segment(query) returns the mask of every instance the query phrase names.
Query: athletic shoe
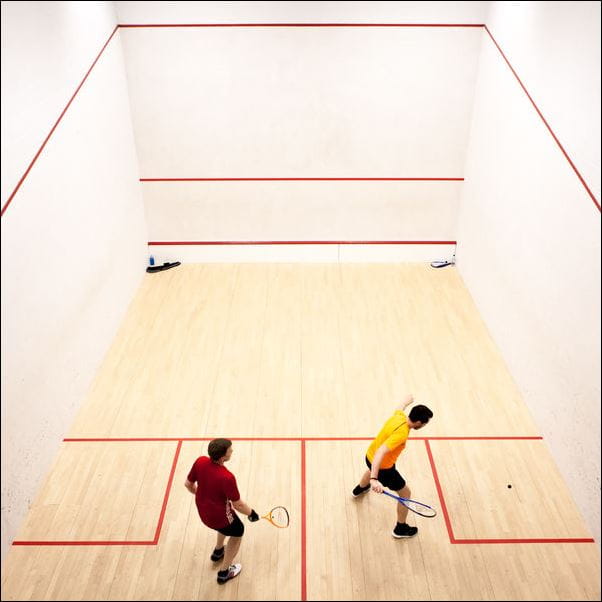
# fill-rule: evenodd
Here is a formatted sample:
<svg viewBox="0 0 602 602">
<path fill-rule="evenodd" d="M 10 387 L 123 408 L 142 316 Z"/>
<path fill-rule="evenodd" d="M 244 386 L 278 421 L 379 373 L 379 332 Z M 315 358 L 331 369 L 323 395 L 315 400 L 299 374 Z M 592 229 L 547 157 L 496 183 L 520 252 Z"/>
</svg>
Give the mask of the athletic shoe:
<svg viewBox="0 0 602 602">
<path fill-rule="evenodd" d="M 166 262 L 162 265 L 149 266 L 146 268 L 146 272 L 151 273 L 153 273 L 166 270 L 175 267 L 179 266 L 182 262 L 176 262 L 168 263 L 170 262 Z"/>
<path fill-rule="evenodd" d="M 392 532 L 392 536 L 395 538 L 409 538 L 414 536 L 418 533 L 418 528 L 416 527 L 409 526 L 405 523 L 401 523 L 397 522 L 396 526 Z"/>
<path fill-rule="evenodd" d="M 217 562 L 223 559 L 224 555 L 224 547 L 220 547 L 222 548 L 216 549 L 215 548 L 210 558 L 213 562 Z"/>
<path fill-rule="evenodd" d="M 217 580 L 218 584 L 223 584 L 237 576 L 242 570 L 242 565 L 239 563 L 233 564 L 226 570 L 222 571 L 218 571 Z"/>
<path fill-rule="evenodd" d="M 358 497 L 369 490 L 371 486 L 369 483 L 366 487 L 362 487 L 358 484 L 353 490 L 352 493 L 353 497 Z"/>
</svg>

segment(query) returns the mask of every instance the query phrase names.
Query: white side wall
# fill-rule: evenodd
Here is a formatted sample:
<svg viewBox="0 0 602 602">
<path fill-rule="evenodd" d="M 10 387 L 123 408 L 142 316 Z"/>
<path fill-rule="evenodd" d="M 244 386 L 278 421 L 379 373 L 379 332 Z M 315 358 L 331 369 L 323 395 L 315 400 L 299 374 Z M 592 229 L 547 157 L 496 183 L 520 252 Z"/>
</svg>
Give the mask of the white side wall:
<svg viewBox="0 0 602 602">
<path fill-rule="evenodd" d="M 141 174 L 143 178 L 462 178 L 465 159 L 481 28 L 441 27 L 378 28 L 292 27 L 216 27 L 212 28 L 135 28 L 122 30 Z M 458 197 L 461 185 L 457 182 L 357 182 L 144 182 L 143 187 L 151 241 L 261 240 L 454 240 Z M 462 23 L 482 23 L 483 3 L 310 3 L 280 2 L 250 5 L 243 3 L 116 3 L 121 23 Z M 283 247 L 274 247 L 274 260 Z"/>
<path fill-rule="evenodd" d="M 120 40 L 116 32 L 1 219 L 2 238 L 2 559 L 43 479 L 144 274 L 147 237 Z M 2 2 L 2 105 L 2 205 L 6 200 L 117 23 L 111 2 Z"/>
<path fill-rule="evenodd" d="M 518 384 L 531 411 L 593 534 L 599 543 L 600 539 L 600 212 L 569 165 L 486 32 L 484 31 L 475 104 L 458 225 L 458 268 Z M 600 199 L 600 4 L 596 2 L 492 2 L 487 26 L 595 195 Z"/>
</svg>

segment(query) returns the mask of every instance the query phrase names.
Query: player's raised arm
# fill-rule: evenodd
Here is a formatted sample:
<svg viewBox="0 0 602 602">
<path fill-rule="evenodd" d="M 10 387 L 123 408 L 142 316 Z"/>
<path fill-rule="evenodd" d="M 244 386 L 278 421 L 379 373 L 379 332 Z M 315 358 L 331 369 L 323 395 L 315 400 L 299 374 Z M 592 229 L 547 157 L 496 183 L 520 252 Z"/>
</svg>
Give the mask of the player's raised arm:
<svg viewBox="0 0 602 602">
<path fill-rule="evenodd" d="M 395 409 L 405 411 L 406 408 L 413 403 L 414 403 L 414 398 L 412 394 L 408 394 L 402 399 L 400 403 Z"/>
</svg>

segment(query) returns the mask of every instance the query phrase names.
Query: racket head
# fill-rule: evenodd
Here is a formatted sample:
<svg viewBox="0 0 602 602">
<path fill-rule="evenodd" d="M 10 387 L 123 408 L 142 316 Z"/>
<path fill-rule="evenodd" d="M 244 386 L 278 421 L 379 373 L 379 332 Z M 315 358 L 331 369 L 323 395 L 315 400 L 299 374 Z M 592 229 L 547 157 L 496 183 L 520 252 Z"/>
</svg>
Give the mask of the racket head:
<svg viewBox="0 0 602 602">
<path fill-rule="evenodd" d="M 269 521 L 270 523 L 279 528 L 285 528 L 289 526 L 290 519 L 288 511 L 285 507 L 281 506 L 276 506 L 269 511 L 263 518 Z"/>
<path fill-rule="evenodd" d="M 437 513 L 435 509 L 425 504 L 409 499 L 399 498 L 401 503 L 413 512 L 424 517 L 431 518 L 435 517 Z"/>
<path fill-rule="evenodd" d="M 411 511 L 424 517 L 431 518 L 435 517 L 437 513 L 435 509 L 425 504 L 407 498 L 403 498 L 389 492 L 383 489 L 383 493 L 390 497 L 394 498 L 405 506 Z"/>
</svg>

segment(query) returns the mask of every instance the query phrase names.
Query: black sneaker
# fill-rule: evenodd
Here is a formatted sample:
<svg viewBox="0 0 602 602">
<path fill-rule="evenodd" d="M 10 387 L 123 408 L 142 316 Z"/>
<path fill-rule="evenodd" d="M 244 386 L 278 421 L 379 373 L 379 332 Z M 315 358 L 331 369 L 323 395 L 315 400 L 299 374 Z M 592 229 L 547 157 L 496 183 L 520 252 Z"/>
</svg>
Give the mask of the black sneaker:
<svg viewBox="0 0 602 602">
<path fill-rule="evenodd" d="M 409 538 L 414 536 L 418 533 L 418 528 L 410 526 L 405 523 L 401 523 L 397 522 L 396 526 L 392 532 L 392 536 L 395 538 Z"/>
<path fill-rule="evenodd" d="M 146 268 L 146 272 L 151 273 L 162 271 L 181 265 L 181 262 L 176 262 L 168 263 L 170 262 L 166 262 L 162 265 L 149 266 Z"/>
<path fill-rule="evenodd" d="M 359 484 L 353 489 L 352 494 L 354 497 L 358 497 L 370 489 L 371 485 L 369 484 L 365 487 L 361 487 Z"/>
<path fill-rule="evenodd" d="M 218 571 L 217 577 L 217 581 L 219 584 L 223 584 L 237 576 L 241 572 L 242 568 L 242 564 L 231 564 L 227 570 L 222 571 Z"/>
<path fill-rule="evenodd" d="M 220 547 L 222 548 L 216 549 L 215 548 L 210 558 L 213 562 L 217 562 L 223 559 L 225 551 L 224 552 L 224 547 Z"/>
</svg>

